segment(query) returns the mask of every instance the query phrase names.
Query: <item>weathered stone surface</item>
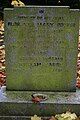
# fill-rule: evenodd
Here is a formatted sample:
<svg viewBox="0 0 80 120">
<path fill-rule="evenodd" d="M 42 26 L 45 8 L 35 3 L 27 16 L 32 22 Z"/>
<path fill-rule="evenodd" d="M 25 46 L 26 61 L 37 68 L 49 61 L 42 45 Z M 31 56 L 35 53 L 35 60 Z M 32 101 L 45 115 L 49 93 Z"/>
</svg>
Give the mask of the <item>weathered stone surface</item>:
<svg viewBox="0 0 80 120">
<path fill-rule="evenodd" d="M 32 116 L 36 114 L 39 116 L 44 116 L 48 117 L 52 115 L 59 114 L 57 113 L 62 113 L 68 111 L 68 110 L 77 114 L 78 115 L 80 115 L 80 90 L 75 91 L 77 92 L 40 92 L 40 93 L 45 94 L 49 97 L 48 98 L 46 101 L 43 101 L 39 103 L 34 103 L 30 100 L 32 99 L 31 96 L 34 93 L 39 93 L 37 90 L 37 92 L 33 91 L 27 91 L 29 92 L 25 91 L 26 92 L 20 91 L 8 91 L 5 93 L 1 93 L 0 91 L 0 115 L 3 116 Z"/>
<path fill-rule="evenodd" d="M 75 91 L 76 87 L 75 82 L 76 84 L 76 70 L 77 52 L 78 32 L 79 25 L 78 22 L 78 11 L 76 10 L 71 10 L 67 7 L 37 7 L 32 7 L 15 8 L 11 9 L 5 9 L 4 15 L 5 21 L 5 34 L 6 54 L 6 62 L 7 82 L 7 89 L 10 90 L 35 90 L 60 91 Z"/>
<path fill-rule="evenodd" d="M 32 120 L 27 116 L 0 116 L 0 120 Z"/>
</svg>

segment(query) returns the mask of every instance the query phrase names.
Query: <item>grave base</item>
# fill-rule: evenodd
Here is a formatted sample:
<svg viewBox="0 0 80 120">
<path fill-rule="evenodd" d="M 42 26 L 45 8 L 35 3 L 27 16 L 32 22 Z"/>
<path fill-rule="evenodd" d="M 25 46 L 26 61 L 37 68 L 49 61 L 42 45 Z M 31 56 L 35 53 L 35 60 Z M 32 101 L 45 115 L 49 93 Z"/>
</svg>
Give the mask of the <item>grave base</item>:
<svg viewBox="0 0 80 120">
<path fill-rule="evenodd" d="M 32 117 L 30 116 L 0 116 L 0 120 L 32 120 L 30 118 Z M 50 117 L 40 117 L 44 120 L 49 120 Z"/>
<path fill-rule="evenodd" d="M 31 118 L 24 116 L 0 116 L 0 120 L 26 120 Z"/>
<path fill-rule="evenodd" d="M 4 93 L 0 92 L 0 120 L 19 120 L 17 119 L 22 120 L 30 119 L 29 115 L 30 116 L 32 116 L 36 114 L 39 116 L 47 117 L 57 114 L 62 113 L 67 111 L 74 112 L 79 116 L 80 114 L 80 90 L 76 90 L 76 92 L 41 92 L 37 91 L 39 92 L 31 91 L 7 91 Z M 30 100 L 32 99 L 31 96 L 34 93 L 39 93 L 46 94 L 48 98 L 47 99 L 47 100 L 40 103 L 34 103 Z"/>
</svg>

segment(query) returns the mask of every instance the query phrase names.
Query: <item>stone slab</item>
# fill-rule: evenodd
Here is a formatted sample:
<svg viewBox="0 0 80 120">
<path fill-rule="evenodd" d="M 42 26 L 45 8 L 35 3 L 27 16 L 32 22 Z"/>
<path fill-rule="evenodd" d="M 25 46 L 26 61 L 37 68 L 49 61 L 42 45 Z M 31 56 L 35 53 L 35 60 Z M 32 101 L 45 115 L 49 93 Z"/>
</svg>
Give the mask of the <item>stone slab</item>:
<svg viewBox="0 0 80 120">
<path fill-rule="evenodd" d="M 6 93 L 2 93 L 0 90 L 0 115 L 3 116 L 32 116 L 36 114 L 39 116 L 43 116 L 44 118 L 44 116 L 48 117 L 52 115 L 55 115 L 56 114 L 65 112 L 69 110 L 69 111 L 74 112 L 78 115 L 80 115 L 80 90 L 75 91 L 77 92 L 70 92 L 72 93 L 68 92 L 42 92 L 36 91 L 38 92 L 32 91 L 27 91 L 29 92 L 25 91 L 26 92 L 18 91 L 7 91 Z M 32 99 L 31 96 L 34 93 L 39 93 L 46 94 L 48 99 L 45 101 L 43 101 L 39 103 L 34 103 L 30 100 Z"/>
<path fill-rule="evenodd" d="M 0 120 L 31 120 L 31 116 L 0 116 Z M 40 117 L 44 120 L 49 120 L 50 117 L 42 117 L 42 116 Z"/>
<path fill-rule="evenodd" d="M 75 91 L 76 89 L 76 73 L 77 53 L 78 38 L 79 30 L 79 25 L 78 20 L 79 22 L 78 10 L 70 10 L 69 7 L 52 7 L 46 6 L 48 7 L 42 6 L 44 7 L 34 6 L 29 6 L 27 7 L 21 7 L 13 8 L 11 9 L 7 8 L 4 10 L 5 28 L 5 35 L 6 55 L 6 63 L 7 83 L 7 89 L 10 90 L 33 90 L 54 91 Z"/>
<path fill-rule="evenodd" d="M 29 117 L 25 116 L 0 116 L 0 120 L 31 120 Z"/>
</svg>

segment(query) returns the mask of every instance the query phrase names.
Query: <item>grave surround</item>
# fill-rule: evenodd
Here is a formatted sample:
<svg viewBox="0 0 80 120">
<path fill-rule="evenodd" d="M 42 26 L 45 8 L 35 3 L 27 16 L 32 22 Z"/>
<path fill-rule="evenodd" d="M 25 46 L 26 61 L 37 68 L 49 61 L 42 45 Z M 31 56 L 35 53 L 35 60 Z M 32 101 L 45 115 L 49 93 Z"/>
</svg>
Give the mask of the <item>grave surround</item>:
<svg viewBox="0 0 80 120">
<path fill-rule="evenodd" d="M 49 119 L 50 116 L 68 111 L 68 110 L 77 114 L 78 115 L 80 115 L 80 90 L 76 89 L 75 85 L 76 79 L 76 66 L 77 54 L 78 32 L 79 27 L 78 22 L 78 10 L 69 10 L 69 7 L 62 7 L 64 6 L 58 7 L 59 6 L 53 7 L 38 7 L 28 6 L 30 7 L 21 8 L 5 9 L 4 13 L 5 23 L 5 34 L 6 56 L 6 61 L 7 83 L 7 91 L 5 92 L 1 92 L 0 90 L 0 120 L 30 120 L 30 117 L 36 114 L 41 117 L 45 119 Z M 31 95 L 34 93 L 39 93 L 47 95 L 48 100 L 38 103 L 33 103 L 31 100 Z M 59 21 L 57 20 L 58 16 L 54 19 L 53 20 L 53 15 L 55 16 L 58 11 L 60 15 Z M 49 56 L 54 54 L 57 50 L 57 55 L 59 58 L 59 60 L 53 56 Z M 45 14 L 50 17 L 47 22 L 43 20 L 45 20 Z M 53 65 L 54 61 L 56 63 L 60 62 L 61 66 Z M 46 12 L 49 8 L 52 14 L 46 14 Z M 41 15 L 38 17 L 34 17 L 35 15 L 36 13 L 36 16 Z M 60 70 L 58 69 L 62 69 L 61 71 L 57 71 L 55 70 Z M 64 92 L 66 91 L 73 91 L 71 92 Z M 67 19 L 62 19 L 64 18 L 63 15 Z M 17 21 L 19 19 L 20 23 Z M 47 74 L 49 75 L 47 79 Z M 48 48 L 49 46 L 49 50 L 48 52 Z M 42 78 L 46 77 L 46 79 Z M 35 53 L 35 55 L 32 54 Z M 18 19 L 16 18 L 19 17 Z M 59 39 L 54 39 L 57 38 Z M 54 71 L 52 70 L 55 69 Z M 25 76 L 28 75 L 27 77 Z M 40 75 L 39 77 L 37 76 Z M 42 83 L 43 80 L 43 85 Z"/>
</svg>

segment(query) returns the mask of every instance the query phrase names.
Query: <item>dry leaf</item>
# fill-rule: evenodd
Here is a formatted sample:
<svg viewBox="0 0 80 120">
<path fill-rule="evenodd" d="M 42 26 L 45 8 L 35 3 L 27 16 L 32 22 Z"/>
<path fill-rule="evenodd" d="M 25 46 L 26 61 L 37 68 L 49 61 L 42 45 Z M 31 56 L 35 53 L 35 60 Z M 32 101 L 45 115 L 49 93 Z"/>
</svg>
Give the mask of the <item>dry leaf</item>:
<svg viewBox="0 0 80 120">
<path fill-rule="evenodd" d="M 31 117 L 31 120 L 41 120 L 41 117 L 36 116 L 38 115 L 33 115 L 35 116 Z"/>
</svg>

